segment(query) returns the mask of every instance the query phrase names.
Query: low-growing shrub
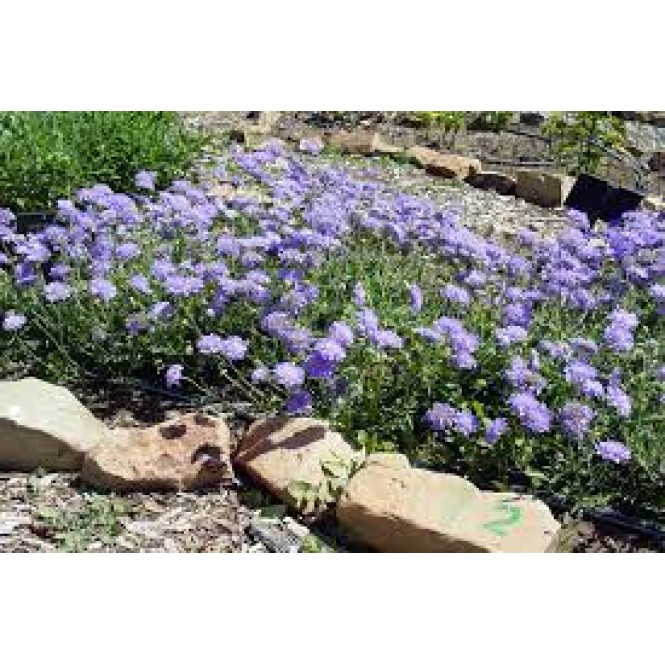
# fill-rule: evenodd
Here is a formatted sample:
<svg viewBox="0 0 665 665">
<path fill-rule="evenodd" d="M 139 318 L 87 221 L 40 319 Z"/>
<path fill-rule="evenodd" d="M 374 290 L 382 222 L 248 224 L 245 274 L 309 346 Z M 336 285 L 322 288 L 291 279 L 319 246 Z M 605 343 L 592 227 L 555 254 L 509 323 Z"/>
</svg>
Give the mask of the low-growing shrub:
<svg viewBox="0 0 665 665">
<path fill-rule="evenodd" d="M 382 182 L 302 157 L 273 144 L 253 153 L 234 148 L 212 167 L 216 176 L 226 172 L 237 189 L 221 201 L 211 196 L 212 172 L 198 184 L 177 180 L 167 190 L 131 197 L 100 185 L 77 192 L 76 200 L 59 202 L 59 223 L 34 234 L 18 235 L 10 212 L 0 213 L 0 313 L 0 371 L 6 375 L 32 373 L 61 383 L 123 377 L 165 382 L 168 387 L 221 393 L 227 390 L 259 410 L 326 416 L 353 441 L 361 440 L 368 450 L 402 450 L 416 460 L 466 475 L 483 486 L 537 488 L 585 504 L 611 504 L 643 514 L 663 516 L 665 460 L 665 285 L 665 220 L 652 213 L 630 213 L 618 226 L 591 229 L 584 215 L 570 212 L 570 227 L 557 237 L 543 238 L 525 229 L 514 248 L 477 235 L 431 201 L 392 191 Z"/>
<path fill-rule="evenodd" d="M 570 172 L 576 175 L 580 173 L 596 173 L 608 155 L 605 149 L 623 152 L 627 147 L 624 122 L 609 112 L 586 111 L 582 112 L 552 113 L 543 127 L 543 133 L 552 140 L 552 149 L 555 156 L 565 163 L 570 165 Z"/>
<path fill-rule="evenodd" d="M 480 111 L 474 121 L 474 128 L 482 129 L 495 132 L 499 132 L 505 130 L 513 120 L 515 116 L 515 112 L 511 111 Z"/>
<path fill-rule="evenodd" d="M 464 129 L 466 113 L 463 111 L 416 111 L 411 113 L 413 118 L 417 123 L 427 127 L 437 127 L 446 132 L 457 132 Z"/>
<path fill-rule="evenodd" d="M 134 175 L 142 169 L 154 172 L 158 183 L 163 186 L 179 175 L 183 175 L 200 151 L 205 139 L 201 134 L 185 129 L 175 112 L 0 112 L 0 206 L 11 207 L 17 211 L 52 211 L 58 198 L 70 197 L 76 189 L 99 182 L 104 182 L 120 191 L 134 191 Z"/>
</svg>

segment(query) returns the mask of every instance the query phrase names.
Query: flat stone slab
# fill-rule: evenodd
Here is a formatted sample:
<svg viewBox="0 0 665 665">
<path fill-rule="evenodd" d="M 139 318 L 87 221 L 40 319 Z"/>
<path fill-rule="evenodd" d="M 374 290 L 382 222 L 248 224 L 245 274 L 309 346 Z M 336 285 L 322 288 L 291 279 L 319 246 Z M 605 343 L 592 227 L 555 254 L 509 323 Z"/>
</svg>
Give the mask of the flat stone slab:
<svg viewBox="0 0 665 665">
<path fill-rule="evenodd" d="M 384 457 L 375 461 L 370 455 L 366 464 L 348 483 L 337 506 L 337 517 L 340 524 L 353 537 L 376 550 L 386 552 L 544 552 L 552 547 L 561 527 L 541 501 L 520 495 L 483 492 L 462 477 L 409 467 L 401 459 L 389 464 Z"/>
<path fill-rule="evenodd" d="M 530 170 L 525 170 L 517 172 L 515 195 L 531 203 L 547 208 L 557 208 L 563 205 L 575 182 L 575 178 L 570 176 L 546 173 Z"/>
<path fill-rule="evenodd" d="M 78 471 L 81 467 L 84 454 L 96 446 L 107 441 L 111 431 L 78 401 L 71 392 L 64 388 L 33 378 L 27 378 L 17 381 L 0 381 L 0 468 L 29 471 L 39 468 L 57 471 Z"/>
<path fill-rule="evenodd" d="M 425 147 L 416 146 L 409 149 L 406 154 L 421 167 L 431 174 L 447 178 L 464 180 L 481 171 L 482 167 L 480 160 L 459 155 L 447 153 L 444 153 Z"/>
</svg>

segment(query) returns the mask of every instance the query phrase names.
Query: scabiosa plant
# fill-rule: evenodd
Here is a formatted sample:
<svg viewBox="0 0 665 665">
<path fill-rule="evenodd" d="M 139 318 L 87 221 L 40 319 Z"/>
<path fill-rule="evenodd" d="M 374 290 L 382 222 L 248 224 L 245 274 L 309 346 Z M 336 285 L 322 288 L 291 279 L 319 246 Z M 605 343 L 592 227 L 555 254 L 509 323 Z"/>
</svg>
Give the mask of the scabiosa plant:
<svg viewBox="0 0 665 665">
<path fill-rule="evenodd" d="M 311 413 L 329 420 L 352 441 L 360 431 L 441 469 L 453 469 L 484 485 L 523 479 L 577 501 L 597 497 L 651 511 L 656 510 L 656 480 L 664 461 L 661 414 L 665 385 L 659 374 L 665 321 L 660 313 L 665 220 L 649 213 L 629 215 L 607 229 L 574 221 L 560 233 L 521 232 L 519 242 L 505 245 L 462 224 L 459 213 L 420 196 L 401 192 L 369 172 L 357 172 L 271 144 L 254 151 L 237 145 L 202 167 L 191 181 L 181 177 L 163 190 L 144 179 L 141 194 L 129 196 L 102 185 L 88 186 L 58 205 L 58 222 L 36 233 L 19 233 L 12 215 L 0 211 L 0 338 L 0 370 L 80 383 L 103 369 L 106 374 L 176 385 L 184 376 L 171 361 L 187 366 L 187 382 L 196 390 L 229 386 L 231 401 L 250 403 L 257 412 Z M 620 437 L 636 462 L 618 469 L 594 453 L 596 441 L 612 442 Z M 12 311 L 23 320 L 5 322 Z"/>
</svg>

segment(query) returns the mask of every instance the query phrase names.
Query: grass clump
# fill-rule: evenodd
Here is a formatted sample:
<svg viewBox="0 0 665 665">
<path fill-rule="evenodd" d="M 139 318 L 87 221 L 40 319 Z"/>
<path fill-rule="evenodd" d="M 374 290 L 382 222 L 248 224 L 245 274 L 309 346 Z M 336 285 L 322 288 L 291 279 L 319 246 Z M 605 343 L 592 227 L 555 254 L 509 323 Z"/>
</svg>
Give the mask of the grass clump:
<svg viewBox="0 0 665 665">
<path fill-rule="evenodd" d="M 205 142 L 203 135 L 186 129 L 175 112 L 95 112 L 0 112 L 0 207 L 10 207 L 17 212 L 54 211 L 57 199 L 70 197 L 76 189 L 102 181 L 117 191 L 136 191 L 134 180 L 140 170 L 155 172 L 158 186 L 166 186 L 174 177 L 185 174 Z"/>
</svg>

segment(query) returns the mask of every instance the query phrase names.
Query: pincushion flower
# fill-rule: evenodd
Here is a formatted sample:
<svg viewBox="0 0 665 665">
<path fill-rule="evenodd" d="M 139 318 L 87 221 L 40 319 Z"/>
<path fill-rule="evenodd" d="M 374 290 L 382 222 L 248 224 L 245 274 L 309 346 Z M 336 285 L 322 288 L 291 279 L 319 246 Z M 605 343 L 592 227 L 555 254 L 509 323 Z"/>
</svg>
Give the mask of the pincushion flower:
<svg viewBox="0 0 665 665">
<path fill-rule="evenodd" d="M 552 417 L 551 412 L 545 404 L 537 400 L 531 393 L 523 392 L 511 395 L 507 401 L 512 410 L 519 419 L 523 427 L 529 431 L 535 433 L 544 433 L 550 431 Z"/>
<path fill-rule="evenodd" d="M 5 314 L 3 322 L 3 330 L 10 332 L 14 332 L 19 330 L 25 326 L 27 319 L 25 315 L 11 311 L 10 311 Z"/>
<path fill-rule="evenodd" d="M 276 383 L 288 389 L 292 389 L 300 386 L 304 383 L 305 377 L 305 371 L 299 366 L 291 362 L 284 362 L 276 364 L 272 372 Z"/>
<path fill-rule="evenodd" d="M 488 422 L 485 429 L 485 440 L 491 445 L 496 444 L 508 429 L 508 421 L 504 418 L 498 418 Z"/>
<path fill-rule="evenodd" d="M 418 313 L 422 310 L 424 302 L 424 296 L 421 287 L 416 284 L 412 284 L 408 286 L 410 305 L 411 309 L 414 313 Z"/>
<path fill-rule="evenodd" d="M 569 402 L 561 409 L 560 416 L 560 423 L 562 431 L 567 435 L 576 440 L 582 440 L 588 432 L 595 415 L 594 410 L 588 405 L 578 402 Z"/>
<path fill-rule="evenodd" d="M 614 408 L 619 415 L 624 418 L 628 418 L 631 414 L 632 406 L 630 397 L 620 386 L 610 385 L 605 389 L 605 398 L 607 403 Z"/>
<path fill-rule="evenodd" d="M 629 462 L 632 456 L 630 449 L 623 443 L 617 441 L 608 440 L 598 442 L 595 446 L 596 453 L 604 460 L 613 462 L 617 464 L 623 464 Z"/>
<path fill-rule="evenodd" d="M 111 282 L 102 278 L 96 278 L 91 280 L 90 285 L 90 293 L 95 297 L 105 302 L 113 300 L 117 294 L 117 287 Z"/>
<path fill-rule="evenodd" d="M 165 381 L 166 385 L 170 388 L 179 386 L 182 380 L 183 374 L 183 365 L 179 364 L 173 364 L 166 370 L 165 377 Z"/>
<path fill-rule="evenodd" d="M 330 325 L 328 333 L 329 338 L 335 341 L 343 347 L 347 348 L 353 343 L 354 339 L 353 331 L 349 325 L 340 321 L 335 321 Z"/>
<path fill-rule="evenodd" d="M 286 413 L 290 415 L 300 415 L 305 414 L 312 410 L 313 402 L 311 394 L 305 390 L 299 390 L 288 397 L 288 398 L 284 406 Z"/>
<path fill-rule="evenodd" d="M 67 284 L 60 282 L 53 282 L 48 284 L 44 288 L 44 296 L 47 301 L 51 303 L 61 302 L 68 299 L 72 292 L 72 288 Z"/>
</svg>

